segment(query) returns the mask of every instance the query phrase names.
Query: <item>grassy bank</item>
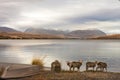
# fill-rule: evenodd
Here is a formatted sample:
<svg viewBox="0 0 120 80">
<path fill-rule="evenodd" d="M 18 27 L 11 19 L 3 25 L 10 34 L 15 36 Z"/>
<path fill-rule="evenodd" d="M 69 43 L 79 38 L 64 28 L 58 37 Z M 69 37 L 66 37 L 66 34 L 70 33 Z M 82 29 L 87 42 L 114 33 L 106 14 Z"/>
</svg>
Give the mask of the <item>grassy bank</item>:
<svg viewBox="0 0 120 80">
<path fill-rule="evenodd" d="M 120 73 L 106 72 L 70 72 L 66 71 L 59 73 L 55 73 L 48 71 L 43 71 L 45 72 L 41 72 L 37 75 L 25 78 L 19 79 L 17 80 L 120 80 Z"/>
</svg>

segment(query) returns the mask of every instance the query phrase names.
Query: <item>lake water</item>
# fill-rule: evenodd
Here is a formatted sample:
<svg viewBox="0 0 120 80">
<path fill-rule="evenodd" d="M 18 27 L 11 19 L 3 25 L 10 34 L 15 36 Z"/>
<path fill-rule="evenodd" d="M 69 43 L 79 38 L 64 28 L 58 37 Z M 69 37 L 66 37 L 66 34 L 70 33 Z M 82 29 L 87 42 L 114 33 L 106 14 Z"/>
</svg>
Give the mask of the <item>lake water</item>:
<svg viewBox="0 0 120 80">
<path fill-rule="evenodd" d="M 66 66 L 66 61 L 77 61 L 82 59 L 83 60 L 83 64 L 81 68 L 81 70 L 85 70 L 85 63 L 88 61 L 103 61 L 107 63 L 108 65 L 108 71 L 120 72 L 120 40 L 0 40 L 0 62 L 18 63 L 30 64 L 33 58 L 37 57 L 38 59 L 39 57 L 44 59 L 45 66 L 51 67 L 50 66 L 51 62 L 57 59 L 58 60 L 62 63 L 62 68 L 66 70 L 67 68 L 68 70 L 67 64 Z"/>
</svg>

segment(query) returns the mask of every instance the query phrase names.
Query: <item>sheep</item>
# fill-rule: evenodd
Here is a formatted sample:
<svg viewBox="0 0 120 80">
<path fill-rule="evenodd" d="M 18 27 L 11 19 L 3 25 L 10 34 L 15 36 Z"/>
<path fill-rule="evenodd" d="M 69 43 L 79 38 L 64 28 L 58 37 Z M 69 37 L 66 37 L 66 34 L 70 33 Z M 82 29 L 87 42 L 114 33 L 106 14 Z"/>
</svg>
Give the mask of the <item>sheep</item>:
<svg viewBox="0 0 120 80">
<path fill-rule="evenodd" d="M 51 71 L 56 72 L 60 72 L 61 70 L 61 63 L 57 60 L 55 60 L 55 61 L 51 63 Z"/>
<path fill-rule="evenodd" d="M 93 72 L 95 67 L 96 67 L 97 61 L 93 62 L 87 62 L 86 65 L 86 71 L 88 71 L 88 68 L 93 68 Z"/>
<path fill-rule="evenodd" d="M 75 68 L 77 68 L 79 72 L 81 65 L 82 67 L 82 60 L 80 61 L 75 62 L 77 61 L 70 62 L 68 61 L 67 60 L 67 64 L 69 67 L 70 72 L 73 67 L 73 72 Z"/>
<path fill-rule="evenodd" d="M 105 69 L 107 73 L 107 63 L 103 62 L 98 62 L 97 65 L 96 72 L 99 68 L 101 71 L 105 71 L 103 70 Z"/>
</svg>

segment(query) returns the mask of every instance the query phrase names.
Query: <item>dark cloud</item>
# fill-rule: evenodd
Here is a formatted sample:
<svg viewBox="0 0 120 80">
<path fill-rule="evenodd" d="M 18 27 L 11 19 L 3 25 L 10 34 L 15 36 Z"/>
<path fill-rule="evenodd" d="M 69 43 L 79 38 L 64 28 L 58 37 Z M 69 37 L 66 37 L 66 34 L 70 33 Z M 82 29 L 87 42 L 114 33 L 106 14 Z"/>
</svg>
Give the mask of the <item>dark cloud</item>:
<svg viewBox="0 0 120 80">
<path fill-rule="evenodd" d="M 118 9 L 110 9 L 106 10 L 105 8 L 105 10 L 101 10 L 97 12 L 93 12 L 92 14 L 89 14 L 85 16 L 78 15 L 71 18 L 66 19 L 71 23 L 80 23 L 78 24 L 82 23 L 96 21 L 113 21 L 120 20 L 120 8 L 116 8 Z"/>
<path fill-rule="evenodd" d="M 63 28 L 66 29 L 66 27 L 69 28 L 74 29 L 70 27 L 72 27 L 79 26 L 82 30 L 82 27 L 86 27 L 85 26 L 81 26 L 82 24 L 87 25 L 87 28 L 89 24 L 91 27 L 88 28 L 96 28 L 102 29 L 106 31 L 108 30 L 109 31 L 115 29 L 115 30 L 118 29 L 119 31 L 120 27 L 117 23 L 119 23 L 120 19 L 120 8 L 116 8 L 118 9 L 105 9 L 94 12 L 92 14 L 88 14 L 84 16 L 78 15 L 74 15 L 71 17 L 65 18 L 64 20 L 64 18 L 59 21 L 63 21 L 63 22 L 50 24 L 46 25 L 41 25 L 44 27 L 50 28 L 53 27 L 51 28 L 57 27 L 59 30 L 59 28 Z M 89 23 L 92 22 L 90 23 L 95 22 L 96 26 Z M 107 24 L 104 24 L 104 22 L 107 22 Z"/>
</svg>

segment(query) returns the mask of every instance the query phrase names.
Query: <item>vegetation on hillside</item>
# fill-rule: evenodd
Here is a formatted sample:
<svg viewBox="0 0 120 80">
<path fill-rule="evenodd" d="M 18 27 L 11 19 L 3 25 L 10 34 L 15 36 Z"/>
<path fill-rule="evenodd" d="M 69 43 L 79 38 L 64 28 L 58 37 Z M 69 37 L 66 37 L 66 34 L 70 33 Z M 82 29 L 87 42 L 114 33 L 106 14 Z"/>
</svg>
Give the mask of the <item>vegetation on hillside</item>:
<svg viewBox="0 0 120 80">
<path fill-rule="evenodd" d="M 33 34 L 29 33 L 17 32 L 8 32 L 10 33 L 5 32 L 1 32 L 0 35 L 0 39 L 64 39 L 64 36 L 58 36 L 45 34 Z"/>
<path fill-rule="evenodd" d="M 120 34 L 111 34 L 113 35 L 109 35 L 97 37 L 91 38 L 92 39 L 120 39 Z"/>
<path fill-rule="evenodd" d="M 84 39 L 82 38 L 81 38 L 77 37 L 79 38 L 75 37 L 66 37 L 62 35 L 57 35 L 43 34 L 34 34 L 30 33 L 18 32 L 8 32 L 10 33 L 4 32 L 0 32 L 0 39 Z M 102 36 L 94 37 L 93 35 L 93 38 L 83 38 L 86 39 L 120 39 L 120 34 L 113 34 L 111 35 Z"/>
</svg>

